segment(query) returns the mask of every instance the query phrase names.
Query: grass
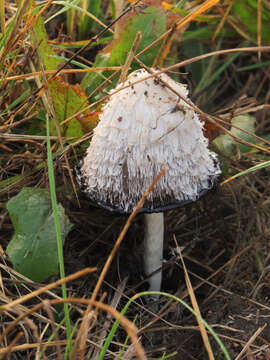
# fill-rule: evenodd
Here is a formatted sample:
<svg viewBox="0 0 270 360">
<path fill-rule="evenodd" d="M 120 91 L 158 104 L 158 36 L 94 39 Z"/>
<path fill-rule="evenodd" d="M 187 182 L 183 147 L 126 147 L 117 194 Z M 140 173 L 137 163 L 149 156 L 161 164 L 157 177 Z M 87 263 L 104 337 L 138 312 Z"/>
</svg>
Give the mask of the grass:
<svg viewBox="0 0 270 360">
<path fill-rule="evenodd" d="M 127 3 L 116 0 L 68 1 L 53 1 L 38 3 L 31 0 L 16 2 L 2 0 L 0 4 L 1 31 L 0 44 L 0 140 L 0 225 L 1 231 L 0 254 L 0 327 L 0 359 L 36 358 L 71 359 L 76 357 L 96 359 L 115 358 L 198 359 L 267 358 L 270 344 L 270 329 L 266 322 L 269 316 L 269 279 L 267 270 L 269 261 L 269 97 L 269 67 L 270 39 L 266 30 L 269 26 L 270 10 L 266 1 L 258 2 L 258 6 L 241 4 L 241 0 L 230 1 L 177 1 L 158 3 L 150 10 L 138 1 Z M 223 178 L 218 192 L 184 210 L 170 211 L 166 216 L 166 262 L 163 269 L 164 279 L 159 308 L 153 312 L 143 301 L 146 286 L 140 261 L 143 232 L 140 216 L 136 216 L 153 184 L 128 219 L 94 208 L 78 193 L 72 170 L 86 149 L 109 91 L 132 69 L 157 64 L 176 79 L 185 81 L 193 91 L 194 108 L 206 122 L 205 131 L 213 150 L 217 152 L 223 165 Z M 39 284 L 17 272 L 5 251 L 16 227 L 6 209 L 6 203 L 25 187 L 49 189 L 57 243 L 59 271 Z M 63 246 L 65 238 L 58 209 L 59 202 L 64 206 L 66 214 L 74 224 Z M 184 247 L 182 264 L 178 256 L 168 254 L 178 247 L 172 239 Z M 257 13 L 255 27 L 252 20 Z M 241 114 L 241 121 L 235 120 Z"/>
<path fill-rule="evenodd" d="M 59 268 L 61 280 L 65 278 L 64 260 L 63 251 L 63 243 L 61 235 L 61 227 L 60 223 L 59 218 L 57 203 L 56 191 L 52 154 L 50 140 L 50 131 L 49 118 L 47 115 L 46 119 L 47 147 L 47 153 L 48 171 L 50 191 L 52 207 L 53 211 L 53 215 L 55 223 L 55 229 L 57 237 L 57 244 L 59 263 Z M 70 353 L 72 348 L 71 323 L 70 323 L 68 303 L 64 303 L 65 320 L 66 330 L 68 342 L 67 350 L 66 354 Z M 63 300 L 67 298 L 66 283 L 62 283 L 62 294 Z"/>
</svg>

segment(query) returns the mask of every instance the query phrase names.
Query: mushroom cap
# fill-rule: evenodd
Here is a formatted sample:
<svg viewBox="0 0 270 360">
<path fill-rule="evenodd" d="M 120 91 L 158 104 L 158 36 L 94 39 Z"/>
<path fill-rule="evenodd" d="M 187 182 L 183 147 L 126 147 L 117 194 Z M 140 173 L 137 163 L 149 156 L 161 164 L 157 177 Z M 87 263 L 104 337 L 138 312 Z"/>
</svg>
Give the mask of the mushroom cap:
<svg viewBox="0 0 270 360">
<path fill-rule="evenodd" d="M 198 199 L 214 186 L 221 172 L 217 156 L 208 150 L 208 142 L 203 133 L 203 125 L 198 116 L 190 106 L 155 77 L 133 84 L 133 83 L 150 75 L 143 68 L 131 73 L 125 82 L 119 84 L 111 93 L 109 101 L 105 104 L 86 155 L 81 166 L 78 180 L 89 198 L 94 202 L 108 209 L 126 213 L 131 212 L 163 167 L 167 168 L 166 172 L 157 183 L 149 195 L 140 212 L 160 212 L 170 209 L 183 206 Z M 176 82 L 164 73 L 157 77 L 168 84 L 178 93 L 187 99 L 188 93 L 187 86 Z M 128 85 L 130 86 L 115 93 L 118 89 Z"/>
</svg>

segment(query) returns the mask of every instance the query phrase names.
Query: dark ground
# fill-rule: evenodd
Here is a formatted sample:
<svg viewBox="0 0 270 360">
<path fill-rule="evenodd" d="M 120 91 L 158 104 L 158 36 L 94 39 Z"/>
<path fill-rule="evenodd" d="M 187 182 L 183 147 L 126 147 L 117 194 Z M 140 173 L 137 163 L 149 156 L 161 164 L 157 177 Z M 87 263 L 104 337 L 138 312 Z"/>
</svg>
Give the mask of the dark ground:
<svg viewBox="0 0 270 360">
<path fill-rule="evenodd" d="M 270 313 L 270 287 L 268 267 L 269 263 L 269 208 L 264 199 L 266 194 L 252 193 L 256 182 L 256 176 L 237 180 L 220 188 L 197 203 L 186 208 L 167 212 L 165 218 L 165 255 L 163 285 L 163 291 L 174 293 L 189 303 L 181 263 L 175 251 L 174 235 L 178 244 L 182 247 L 185 261 L 203 318 L 213 327 L 224 343 L 232 358 L 236 357 L 254 334 L 258 331 L 257 335 L 249 345 L 244 358 L 249 354 L 249 359 L 267 359 L 269 355 L 270 327 L 266 325 L 269 321 Z M 193 329 L 197 324 L 195 318 L 181 305 L 171 304 L 166 298 L 160 298 L 162 318 L 155 320 L 155 316 L 147 314 L 142 308 L 134 305 L 127 315 L 132 320 L 137 314 L 136 324 L 141 328 L 142 340 L 149 357 L 157 360 L 164 351 L 167 355 L 176 351 L 175 359 L 200 359 L 207 358 L 198 329 Z M 87 204 L 78 212 L 71 212 L 71 218 L 77 225 L 66 244 L 66 259 L 68 268 L 79 269 L 83 266 L 102 266 L 125 222 L 125 217 L 114 215 L 101 209 L 87 209 Z M 143 278 L 142 261 L 143 219 L 141 214 L 131 226 L 106 279 L 106 286 L 102 289 L 108 292 L 108 300 L 115 294 L 111 286 L 115 287 L 128 275 L 128 281 L 124 293 L 130 295 L 134 293 L 133 289 Z M 216 343 L 211 339 L 216 360 L 222 357 Z M 267 178 L 262 175 L 259 180 L 267 184 Z M 136 291 L 145 290 L 148 286 L 143 284 Z M 79 292 L 80 297 L 85 295 L 85 286 Z"/>
<path fill-rule="evenodd" d="M 165 258 L 163 274 L 163 290 L 179 297 L 190 303 L 186 288 L 181 262 L 176 253 L 174 237 L 181 248 L 202 316 L 214 329 L 225 345 L 233 360 L 244 348 L 243 359 L 270 359 L 270 328 L 269 323 L 270 313 L 269 242 L 269 204 L 267 200 L 269 191 L 268 175 L 262 171 L 254 175 L 243 177 L 219 188 L 196 203 L 185 208 L 167 212 L 165 216 Z M 89 206 L 88 201 L 82 197 L 80 209 L 67 193 L 63 192 L 60 198 L 74 227 L 65 242 L 65 258 L 66 274 L 72 273 L 88 266 L 98 266 L 99 272 L 94 275 L 74 281 L 68 289 L 70 297 L 89 297 L 99 274 L 127 218 L 102 209 Z M 132 321 L 136 316 L 136 324 L 140 330 L 141 339 L 149 359 L 159 359 L 164 353 L 168 355 L 177 352 L 172 359 L 208 359 L 198 328 L 196 320 L 184 306 L 171 302 L 169 298 L 161 297 L 158 317 L 145 308 L 145 303 L 140 299 L 130 307 L 126 315 Z M 147 285 L 143 280 L 142 252 L 143 232 L 143 216 L 139 215 L 132 224 L 111 266 L 100 293 L 107 292 L 104 303 L 110 303 L 117 292 L 116 288 L 128 277 L 123 293 L 119 295 L 118 310 L 123 308 L 125 297 L 147 289 Z M 12 228 L 2 202 L 1 245 L 5 248 L 12 233 Z M 2 269 L 4 289 L 11 298 L 18 292 L 10 278 L 10 274 Z M 102 314 L 91 334 L 93 341 L 99 343 L 100 332 L 104 329 L 106 318 Z M 119 351 L 118 343 L 123 343 L 126 335 L 121 329 L 114 339 L 116 344 L 112 346 L 111 351 Z M 210 337 L 215 359 L 222 359 L 223 355 L 215 341 Z M 89 344 L 90 359 L 94 358 L 93 347 Z M 79 316 L 75 310 L 71 318 L 75 322 Z M 16 351 L 10 358 L 15 359 L 21 358 Z M 8 324 L 10 319 L 3 318 L 3 323 Z"/>
</svg>

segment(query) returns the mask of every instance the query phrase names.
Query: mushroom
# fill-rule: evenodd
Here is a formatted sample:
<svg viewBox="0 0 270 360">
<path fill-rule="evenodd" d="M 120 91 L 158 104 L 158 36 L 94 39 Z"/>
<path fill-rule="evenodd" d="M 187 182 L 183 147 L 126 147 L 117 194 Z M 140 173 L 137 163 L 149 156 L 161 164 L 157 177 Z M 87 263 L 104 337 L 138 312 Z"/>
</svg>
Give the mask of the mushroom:
<svg viewBox="0 0 270 360">
<path fill-rule="evenodd" d="M 191 106 L 186 103 L 182 98 L 187 98 L 188 92 L 186 85 L 176 82 L 164 73 L 151 78 L 145 69 L 140 69 L 131 73 L 125 81 L 121 83 L 110 93 L 110 97 L 99 117 L 100 121 L 94 130 L 94 134 L 81 167 L 78 179 L 90 199 L 104 208 L 124 213 L 130 213 L 162 168 L 166 167 L 166 172 L 153 189 L 140 212 L 145 213 L 144 258 L 145 274 L 149 276 L 162 266 L 163 250 L 164 222 L 163 211 L 183 206 L 198 199 L 214 186 L 221 172 L 216 154 L 209 151 L 208 142 L 203 133 L 203 124 Z M 160 271 L 150 277 L 150 291 L 160 291 L 162 276 Z M 174 91 L 168 88 L 165 84 L 169 85 Z M 153 74 L 157 70 L 151 69 Z"/>
</svg>

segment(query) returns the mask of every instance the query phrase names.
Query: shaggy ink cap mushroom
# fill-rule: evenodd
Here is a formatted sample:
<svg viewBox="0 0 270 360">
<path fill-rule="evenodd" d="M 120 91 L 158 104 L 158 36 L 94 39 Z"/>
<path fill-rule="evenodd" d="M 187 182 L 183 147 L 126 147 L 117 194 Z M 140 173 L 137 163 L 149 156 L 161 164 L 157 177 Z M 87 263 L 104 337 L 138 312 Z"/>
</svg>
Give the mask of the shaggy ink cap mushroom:
<svg viewBox="0 0 270 360">
<path fill-rule="evenodd" d="M 118 84 L 110 98 L 103 108 L 98 125 L 94 130 L 94 135 L 80 170 L 80 182 L 83 186 L 85 192 L 92 201 L 108 209 L 126 213 L 132 212 L 139 200 L 161 170 L 165 166 L 166 172 L 152 190 L 140 211 L 148 213 L 159 212 L 183 206 L 198 199 L 214 186 L 221 172 L 216 155 L 208 150 L 208 142 L 203 133 L 203 124 L 193 109 L 162 83 L 165 82 L 185 98 L 189 95 L 186 85 L 176 82 L 165 74 L 157 75 L 163 82 L 154 77 L 133 85 L 132 83 L 150 75 L 147 71 L 141 69 L 131 73 L 125 82 Z M 118 92 L 113 93 L 126 85 L 130 86 Z"/>
<path fill-rule="evenodd" d="M 188 93 L 186 86 L 173 80 L 165 74 L 144 80 L 149 74 L 143 68 L 131 73 L 125 82 L 119 84 L 111 93 L 109 101 L 105 104 L 86 156 L 83 161 L 78 179 L 90 199 L 105 208 L 126 213 L 132 212 L 138 202 L 164 166 L 167 170 L 154 187 L 140 211 L 145 213 L 144 258 L 144 268 L 147 275 L 155 274 L 150 277 L 149 282 L 151 291 L 160 291 L 162 277 L 161 272 L 155 272 L 162 267 L 164 222 L 163 211 L 183 206 L 198 199 L 214 186 L 221 172 L 216 155 L 208 150 L 208 142 L 203 133 L 203 124 L 191 106 L 175 93 L 187 99 Z M 175 92 L 171 91 L 164 83 L 168 84 Z M 134 84 L 138 79 L 143 81 Z"/>
</svg>

